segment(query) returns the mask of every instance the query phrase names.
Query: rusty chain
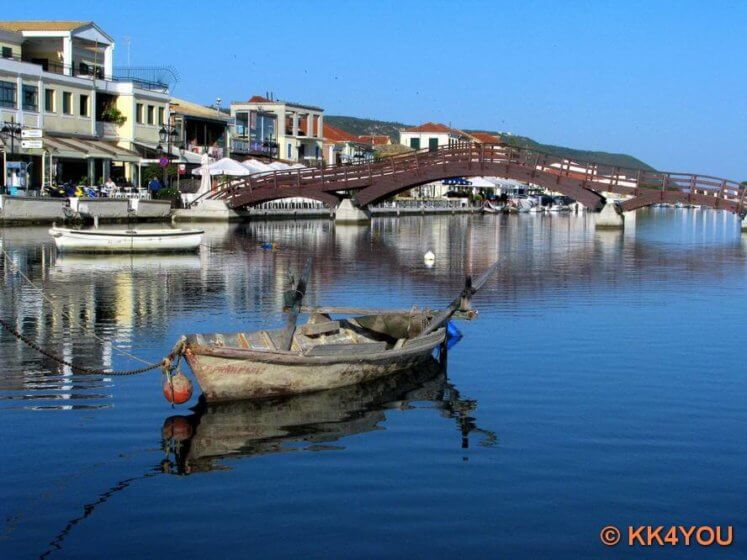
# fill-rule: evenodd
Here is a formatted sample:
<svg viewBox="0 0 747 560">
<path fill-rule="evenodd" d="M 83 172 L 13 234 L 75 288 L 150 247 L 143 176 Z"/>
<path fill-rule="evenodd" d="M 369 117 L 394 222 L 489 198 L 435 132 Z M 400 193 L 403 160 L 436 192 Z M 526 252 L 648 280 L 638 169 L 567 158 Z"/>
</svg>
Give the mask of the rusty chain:
<svg viewBox="0 0 747 560">
<path fill-rule="evenodd" d="M 126 376 L 140 374 L 160 368 L 166 371 L 170 368 L 170 356 L 158 362 L 152 363 L 140 368 L 128 370 L 114 370 L 110 371 L 102 369 L 94 369 L 78 366 L 50 352 L 45 350 L 19 332 L 8 323 L 4 319 L 0 318 L 0 325 L 18 339 L 41 354 L 61 364 L 69 367 L 76 371 L 89 374 L 112 375 Z"/>
</svg>

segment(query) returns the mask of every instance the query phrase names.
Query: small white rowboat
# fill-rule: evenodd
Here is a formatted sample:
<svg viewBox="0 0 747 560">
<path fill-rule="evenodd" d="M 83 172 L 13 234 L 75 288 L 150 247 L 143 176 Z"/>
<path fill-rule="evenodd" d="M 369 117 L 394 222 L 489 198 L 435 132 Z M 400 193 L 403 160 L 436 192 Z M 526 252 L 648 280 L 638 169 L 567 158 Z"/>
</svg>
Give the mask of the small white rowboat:
<svg viewBox="0 0 747 560">
<path fill-rule="evenodd" d="M 53 227 L 48 231 L 53 238 L 58 249 L 67 252 L 88 252 L 117 253 L 195 251 L 201 244 L 204 232 L 196 229 L 157 229 L 135 230 L 103 230 L 99 229 L 81 230 Z"/>
</svg>

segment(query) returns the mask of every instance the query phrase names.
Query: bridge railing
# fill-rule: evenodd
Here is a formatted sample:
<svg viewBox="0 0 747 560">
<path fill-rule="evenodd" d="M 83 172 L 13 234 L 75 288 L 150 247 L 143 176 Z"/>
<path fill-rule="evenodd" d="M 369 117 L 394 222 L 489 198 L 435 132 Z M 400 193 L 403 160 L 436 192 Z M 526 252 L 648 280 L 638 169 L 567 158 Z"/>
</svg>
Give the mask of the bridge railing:
<svg viewBox="0 0 747 560">
<path fill-rule="evenodd" d="M 244 190 L 271 189 L 276 193 L 278 189 L 291 188 L 297 193 L 307 187 L 335 189 L 341 190 L 363 188 L 380 179 L 402 175 L 419 175 L 428 170 L 432 177 L 435 170 L 466 165 L 470 168 L 489 164 L 503 166 L 518 166 L 530 171 L 532 176 L 541 173 L 574 179 L 587 188 L 600 192 L 606 191 L 637 196 L 657 191 L 718 198 L 738 204 L 741 211 L 746 189 L 737 182 L 714 177 L 682 173 L 671 173 L 613 166 L 576 160 L 532 149 L 495 144 L 460 143 L 432 150 L 428 149 L 387 157 L 377 162 L 346 166 L 331 166 L 320 168 L 301 168 L 255 174 L 242 179 L 226 181 L 208 197 L 229 199 Z"/>
</svg>

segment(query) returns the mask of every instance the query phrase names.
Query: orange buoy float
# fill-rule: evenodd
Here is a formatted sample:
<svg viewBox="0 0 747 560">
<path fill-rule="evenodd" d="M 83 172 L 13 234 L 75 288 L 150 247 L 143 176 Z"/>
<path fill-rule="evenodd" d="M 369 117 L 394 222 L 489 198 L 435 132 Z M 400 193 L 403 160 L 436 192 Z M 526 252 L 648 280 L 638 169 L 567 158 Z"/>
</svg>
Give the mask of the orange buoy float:
<svg viewBox="0 0 747 560">
<path fill-rule="evenodd" d="M 167 375 L 163 384 L 163 392 L 166 400 L 174 404 L 182 404 L 188 401 L 192 397 L 193 387 L 191 382 L 182 372 L 178 372 L 172 375 Z"/>
</svg>

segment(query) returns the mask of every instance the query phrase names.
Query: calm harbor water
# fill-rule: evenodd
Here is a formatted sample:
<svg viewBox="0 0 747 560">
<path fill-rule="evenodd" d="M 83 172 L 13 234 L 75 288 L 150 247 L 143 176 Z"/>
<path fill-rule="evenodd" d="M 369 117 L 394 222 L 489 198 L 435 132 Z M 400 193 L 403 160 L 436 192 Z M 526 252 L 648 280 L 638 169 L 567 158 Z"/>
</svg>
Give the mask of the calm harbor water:
<svg viewBox="0 0 747 560">
<path fill-rule="evenodd" d="M 5 229 L 0 241 L 11 262 L 56 301 L 52 306 L 2 258 L 0 312 L 33 340 L 82 366 L 124 369 L 140 365 L 117 351 L 122 348 L 152 362 L 163 357 L 182 333 L 246 330 L 277 324 L 288 271 L 298 271 L 308 254 L 314 257 L 309 303 L 392 308 L 443 305 L 460 289 L 465 272 L 479 273 L 499 257 L 504 265 L 474 300 L 480 318 L 459 325 L 465 336 L 450 352 L 447 373 L 433 366 L 369 385 L 285 400 L 203 407 L 170 407 L 162 397 L 160 373 L 125 378 L 74 374 L 37 354 L 3 331 L 0 335 L 0 558 L 378 557 L 551 558 L 747 558 L 747 377 L 743 360 L 747 341 L 747 237 L 740 234 L 735 217 L 711 211 L 651 209 L 639 212 L 635 225 L 624 232 L 596 232 L 588 216 L 465 216 L 376 219 L 370 228 L 338 227 L 325 221 L 272 222 L 210 227 L 199 255 L 89 258 L 57 255 L 44 227 Z M 736 540 L 730 548 L 677 547 L 652 550 L 602 546 L 599 529 L 609 525 L 733 525 Z M 429 248 L 437 255 L 434 267 L 426 268 L 421 257 Z M 265 240 L 276 243 L 276 251 L 262 250 Z"/>
</svg>

